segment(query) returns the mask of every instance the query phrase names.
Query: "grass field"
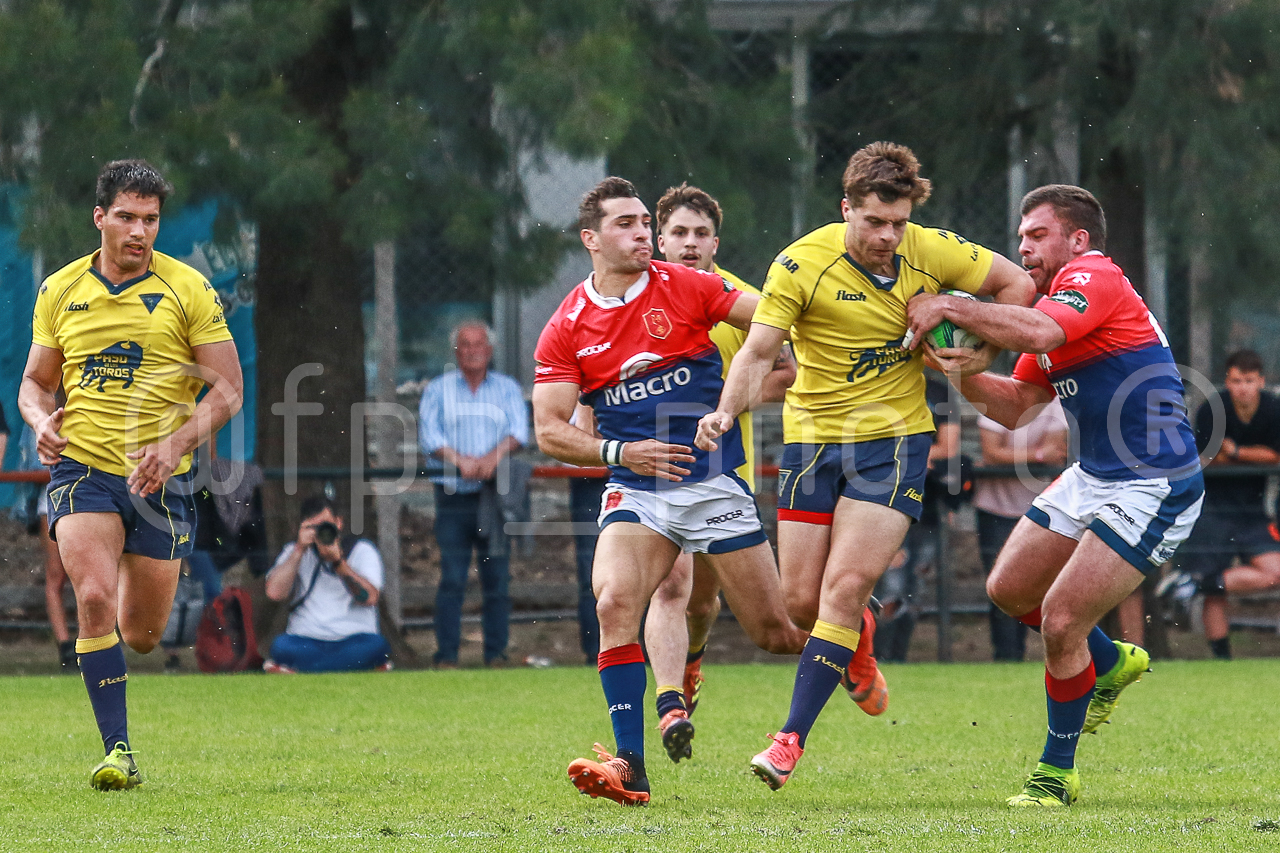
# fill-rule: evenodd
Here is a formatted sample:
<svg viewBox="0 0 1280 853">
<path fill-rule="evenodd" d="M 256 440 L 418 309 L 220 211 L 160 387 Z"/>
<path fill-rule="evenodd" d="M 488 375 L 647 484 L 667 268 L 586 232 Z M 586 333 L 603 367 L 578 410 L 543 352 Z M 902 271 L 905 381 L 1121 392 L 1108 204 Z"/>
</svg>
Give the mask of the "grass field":
<svg viewBox="0 0 1280 853">
<path fill-rule="evenodd" d="M 1125 693 L 1113 722 L 1081 745 L 1083 800 L 1069 811 L 1010 811 L 1002 805 L 1037 759 L 1044 732 L 1042 669 L 1035 665 L 915 665 L 887 668 L 892 704 L 883 718 L 867 718 L 838 692 L 820 720 L 791 782 L 775 794 L 749 774 L 746 763 L 784 718 L 794 669 L 786 665 L 711 666 L 691 762 L 671 765 L 652 730 L 647 756 L 654 798 L 648 809 L 627 809 L 577 794 L 564 769 L 596 741 L 613 745 L 597 676 L 591 669 L 424 672 L 334 676 L 134 676 L 129 685 L 133 741 L 147 783 L 135 791 L 104 794 L 87 788 L 88 769 L 99 754 L 85 691 L 77 678 L 5 678 L 0 693 L 0 750 L 5 783 L 0 790 L 0 850 L 572 851 L 926 851 L 947 850 L 1232 851 L 1280 849 L 1280 742 L 1280 661 L 1166 662 Z"/>
</svg>

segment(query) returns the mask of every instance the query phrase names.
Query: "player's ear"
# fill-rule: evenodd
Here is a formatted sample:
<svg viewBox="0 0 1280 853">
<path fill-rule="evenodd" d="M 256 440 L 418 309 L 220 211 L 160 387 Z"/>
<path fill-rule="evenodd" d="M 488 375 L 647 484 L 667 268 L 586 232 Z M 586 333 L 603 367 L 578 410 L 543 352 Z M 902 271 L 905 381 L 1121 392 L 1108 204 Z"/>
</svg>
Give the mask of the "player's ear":
<svg viewBox="0 0 1280 853">
<path fill-rule="evenodd" d="M 580 232 L 580 237 L 585 247 L 590 251 L 594 251 L 598 249 L 598 236 L 594 230 L 584 228 Z"/>
<path fill-rule="evenodd" d="M 102 229 L 106 213 L 100 206 L 95 206 L 93 214 L 93 219 L 95 226 L 98 230 Z"/>
</svg>

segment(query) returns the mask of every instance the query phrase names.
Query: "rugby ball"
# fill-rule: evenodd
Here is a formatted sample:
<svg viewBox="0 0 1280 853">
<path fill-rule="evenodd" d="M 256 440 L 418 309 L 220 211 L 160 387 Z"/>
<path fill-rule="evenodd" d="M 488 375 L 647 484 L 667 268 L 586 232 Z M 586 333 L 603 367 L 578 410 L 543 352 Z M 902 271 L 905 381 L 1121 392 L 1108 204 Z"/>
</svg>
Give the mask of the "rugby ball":
<svg viewBox="0 0 1280 853">
<path fill-rule="evenodd" d="M 928 337 L 935 348 L 955 348 L 978 349 L 982 347 L 985 342 L 982 338 L 956 325 L 945 318 L 941 323 L 928 332 Z M 943 294 L 977 301 L 975 296 L 966 292 L 955 290 L 946 290 Z"/>
</svg>

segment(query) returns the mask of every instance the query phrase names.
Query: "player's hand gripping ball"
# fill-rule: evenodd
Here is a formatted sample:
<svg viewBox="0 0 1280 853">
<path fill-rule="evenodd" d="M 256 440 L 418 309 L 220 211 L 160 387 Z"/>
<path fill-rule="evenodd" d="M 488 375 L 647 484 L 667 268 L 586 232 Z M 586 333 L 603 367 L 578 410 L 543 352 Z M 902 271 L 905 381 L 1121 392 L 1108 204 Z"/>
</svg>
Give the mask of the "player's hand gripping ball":
<svg viewBox="0 0 1280 853">
<path fill-rule="evenodd" d="M 957 348 L 977 350 L 985 344 L 984 340 L 975 334 L 957 326 L 949 320 L 944 320 L 927 333 L 929 341 L 938 349 L 951 348 Z M 942 294 L 973 300 L 977 299 L 972 294 L 957 290 L 946 290 Z"/>
</svg>

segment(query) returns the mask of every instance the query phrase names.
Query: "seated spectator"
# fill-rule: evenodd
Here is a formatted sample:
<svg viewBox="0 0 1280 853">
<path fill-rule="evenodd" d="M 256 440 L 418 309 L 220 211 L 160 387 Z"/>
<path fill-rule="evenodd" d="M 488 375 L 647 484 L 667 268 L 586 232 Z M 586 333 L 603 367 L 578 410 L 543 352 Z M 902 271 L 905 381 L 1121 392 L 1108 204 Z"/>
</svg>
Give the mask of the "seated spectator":
<svg viewBox="0 0 1280 853">
<path fill-rule="evenodd" d="M 1190 539 L 1182 566 L 1204 596 L 1203 624 L 1212 655 L 1223 660 L 1232 657 L 1225 595 L 1258 592 L 1280 587 L 1280 533 L 1267 515 L 1264 500 L 1268 475 L 1261 472 L 1255 476 L 1205 477 L 1204 509 Z M 1254 351 L 1243 349 L 1227 358 L 1225 384 L 1218 401 L 1206 401 L 1196 413 L 1195 426 L 1197 444 L 1210 469 L 1220 465 L 1271 466 L 1280 461 L 1280 399 L 1266 391 L 1262 360 Z M 1209 446 L 1214 432 L 1214 402 L 1221 407 L 1225 416 L 1225 434 L 1219 447 Z M 1194 591 L 1196 587 L 1189 584 L 1173 585 L 1174 590 Z M 1230 567 L 1237 556 L 1243 565 Z"/>
<path fill-rule="evenodd" d="M 1012 431 L 984 415 L 979 418 L 983 466 L 999 466 L 1037 464 L 1064 466 L 1068 457 L 1068 426 L 1060 401 L 1054 399 L 1029 421 Z M 986 574 L 990 574 L 998 554 L 1019 520 L 1028 510 L 1046 482 L 1037 484 L 1029 477 L 980 477 L 975 480 L 973 501 L 976 513 L 980 554 Z M 1024 660 L 1027 625 L 1007 615 L 993 603 L 988 611 L 994 661 L 1020 661 Z"/>
<path fill-rule="evenodd" d="M 266 578 L 266 594 L 272 601 L 289 601 L 289 616 L 286 631 L 274 640 L 263 670 L 272 673 L 347 671 L 391 668 L 389 643 L 379 634 L 377 605 L 383 581 L 383 565 L 375 545 L 366 539 L 340 536 L 343 522 L 332 502 L 317 495 L 302 502 L 301 520 L 296 541 L 285 546 Z"/>
</svg>

